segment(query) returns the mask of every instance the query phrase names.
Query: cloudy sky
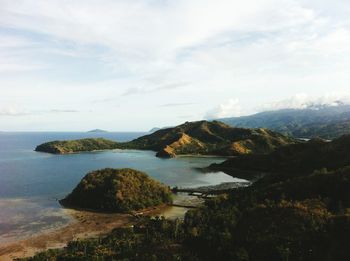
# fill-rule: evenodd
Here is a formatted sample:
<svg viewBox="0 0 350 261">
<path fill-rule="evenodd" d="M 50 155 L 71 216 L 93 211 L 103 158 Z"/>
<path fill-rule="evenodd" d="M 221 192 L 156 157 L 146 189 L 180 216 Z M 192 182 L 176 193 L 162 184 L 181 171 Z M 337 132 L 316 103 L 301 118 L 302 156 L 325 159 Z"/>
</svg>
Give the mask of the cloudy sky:
<svg viewBox="0 0 350 261">
<path fill-rule="evenodd" d="M 350 0 L 132 0 L 0 0 L 0 130 L 86 130 L 96 128 L 119 131 L 136 131 L 147 130 L 155 126 L 168 126 L 187 121 L 209 118 L 245 115 L 264 109 L 287 107 L 299 107 L 311 100 L 325 102 L 347 97 L 350 92 Z"/>
</svg>

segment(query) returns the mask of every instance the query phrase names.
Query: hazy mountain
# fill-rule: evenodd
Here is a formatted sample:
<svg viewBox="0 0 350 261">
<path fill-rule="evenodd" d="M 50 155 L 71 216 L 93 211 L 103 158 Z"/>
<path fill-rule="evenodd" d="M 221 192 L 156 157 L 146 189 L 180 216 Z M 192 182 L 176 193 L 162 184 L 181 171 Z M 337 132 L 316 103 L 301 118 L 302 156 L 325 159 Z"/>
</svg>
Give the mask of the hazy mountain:
<svg viewBox="0 0 350 261">
<path fill-rule="evenodd" d="M 284 109 L 273 111 L 267 111 L 248 116 L 219 119 L 221 121 L 232 126 L 250 128 L 267 128 L 289 135 L 300 138 L 310 138 L 319 137 L 327 139 L 331 139 L 350 133 L 350 105 L 346 105 L 339 102 L 337 106 L 321 105 L 310 105 L 304 109 Z"/>
</svg>

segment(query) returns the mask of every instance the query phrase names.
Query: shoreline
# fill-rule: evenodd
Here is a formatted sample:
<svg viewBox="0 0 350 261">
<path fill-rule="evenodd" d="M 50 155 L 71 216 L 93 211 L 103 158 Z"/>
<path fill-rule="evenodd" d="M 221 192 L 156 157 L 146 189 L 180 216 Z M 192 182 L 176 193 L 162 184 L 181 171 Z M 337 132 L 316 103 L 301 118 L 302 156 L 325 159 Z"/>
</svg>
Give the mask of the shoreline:
<svg viewBox="0 0 350 261">
<path fill-rule="evenodd" d="M 189 208 L 178 206 L 161 205 L 156 207 L 152 207 L 129 214 L 125 213 L 104 213 L 92 212 L 84 210 L 66 209 L 68 213 L 72 216 L 73 221 L 63 227 L 54 229 L 34 235 L 30 237 L 9 243 L 0 244 L 0 261 L 9 261 L 18 258 L 23 258 L 32 256 L 39 252 L 40 252 L 50 249 L 62 248 L 66 246 L 69 241 L 80 239 L 92 238 L 105 235 L 112 231 L 114 228 L 130 226 L 136 222 L 139 216 L 155 216 L 162 215 L 168 218 L 182 218 Z"/>
<path fill-rule="evenodd" d="M 105 235 L 112 231 L 114 228 L 130 226 L 136 222 L 140 216 L 163 216 L 169 219 L 184 218 L 186 212 L 190 209 L 196 208 L 204 203 L 204 198 L 194 194 L 178 191 L 175 195 L 173 205 L 161 205 L 127 213 L 114 213 L 90 211 L 86 209 L 64 208 L 66 212 L 70 217 L 71 221 L 62 227 L 54 228 L 33 235 L 29 237 L 16 240 L 9 243 L 0 243 L 0 261 L 8 261 L 17 258 L 33 257 L 36 253 L 51 249 L 64 248 L 70 240 L 92 238 Z M 237 186 L 237 182 L 228 182 L 213 186 L 196 187 L 203 192 L 211 193 L 216 190 L 220 191 Z"/>
</svg>

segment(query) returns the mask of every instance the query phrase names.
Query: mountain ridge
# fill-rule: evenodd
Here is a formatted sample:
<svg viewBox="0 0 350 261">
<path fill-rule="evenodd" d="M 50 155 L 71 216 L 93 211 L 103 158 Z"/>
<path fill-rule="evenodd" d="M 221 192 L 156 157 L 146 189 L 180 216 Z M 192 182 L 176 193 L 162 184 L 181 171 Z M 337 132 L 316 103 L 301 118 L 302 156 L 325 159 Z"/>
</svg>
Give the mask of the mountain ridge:
<svg viewBox="0 0 350 261">
<path fill-rule="evenodd" d="M 250 128 L 257 128 L 261 127 L 266 128 L 291 136 L 298 138 L 311 138 L 320 137 L 326 139 L 333 139 L 341 136 L 342 135 L 350 133 L 350 105 L 340 103 L 336 106 L 324 105 L 313 105 L 303 109 L 285 109 L 266 111 L 247 116 L 225 118 L 217 119 L 231 126 Z"/>
</svg>

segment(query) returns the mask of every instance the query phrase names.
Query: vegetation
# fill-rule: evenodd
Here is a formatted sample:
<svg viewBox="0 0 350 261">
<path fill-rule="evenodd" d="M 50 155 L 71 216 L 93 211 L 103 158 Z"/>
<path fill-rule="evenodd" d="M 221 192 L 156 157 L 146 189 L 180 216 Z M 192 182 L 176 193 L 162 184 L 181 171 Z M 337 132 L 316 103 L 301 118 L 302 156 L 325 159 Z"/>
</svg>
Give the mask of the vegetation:
<svg viewBox="0 0 350 261">
<path fill-rule="evenodd" d="M 207 201 L 203 207 L 187 212 L 184 221 L 171 221 L 160 218 L 142 220 L 130 228 L 117 229 L 107 236 L 102 238 L 70 242 L 66 248 L 59 250 L 51 250 L 38 254 L 34 257 L 26 260 L 234 260 L 238 261 L 249 260 L 253 261 L 270 260 L 313 260 L 318 261 L 349 260 L 350 254 L 348 250 L 350 246 L 349 234 L 350 230 L 350 193 L 348 189 L 350 177 L 350 167 L 334 171 L 320 170 L 300 178 L 288 179 L 274 183 L 265 182 L 267 177 L 247 188 L 243 188 Z M 331 182 L 330 187 L 326 186 L 327 182 Z"/>
<path fill-rule="evenodd" d="M 65 206 L 83 208 L 101 211 L 124 212 L 141 209 L 162 204 L 171 203 L 172 201 L 171 192 L 168 187 L 148 177 L 145 173 L 131 169 L 110 169 L 109 168 L 91 172 L 86 175 L 72 192 L 64 199 L 59 202 Z"/>
<path fill-rule="evenodd" d="M 347 152 L 350 145 L 350 135 L 345 135 L 330 142 L 319 139 L 314 139 L 304 143 L 294 144 L 282 147 L 267 155 L 252 155 L 242 156 L 226 160 L 226 161 L 220 164 L 214 164 L 210 166 L 211 169 L 224 171 L 233 176 L 242 171 L 241 176 L 245 177 L 245 172 L 250 171 L 255 172 L 255 175 L 261 173 L 268 173 L 273 172 L 279 174 L 275 176 L 298 176 L 310 173 L 314 170 L 324 168 L 330 169 L 332 170 L 350 165 L 350 154 Z M 248 173 L 247 177 L 250 178 L 254 175 Z"/>
<path fill-rule="evenodd" d="M 59 141 L 55 141 L 44 143 L 36 147 L 35 151 L 46 152 L 56 154 L 63 154 L 81 152 L 99 150 L 103 150 L 114 149 L 118 148 L 119 144 L 120 143 L 102 138 L 85 138 L 87 139 L 71 140 Z"/>
<path fill-rule="evenodd" d="M 326 139 L 333 139 L 350 133 L 350 106 L 339 103 L 338 106 L 313 106 L 303 109 L 284 109 L 280 110 L 263 112 L 248 116 L 219 119 L 219 120 L 232 126 L 248 128 L 267 128 L 288 135 L 300 138 L 311 138 L 320 137 Z"/>
<path fill-rule="evenodd" d="M 212 122 L 204 121 L 188 122 L 173 128 L 162 129 L 128 142 L 124 142 L 120 143 L 103 139 L 86 139 L 66 141 L 55 141 L 42 144 L 37 147 L 36 150 L 46 152 L 59 154 L 86 151 L 109 149 L 129 149 L 150 150 L 157 151 L 157 157 L 174 157 L 177 155 L 191 154 L 198 155 L 210 155 L 233 156 L 245 154 L 264 154 L 269 153 L 278 147 L 297 142 L 295 140 L 266 129 L 253 129 L 233 128 L 223 123 L 216 121 Z"/>
<path fill-rule="evenodd" d="M 118 229 L 103 238 L 71 242 L 65 249 L 43 252 L 27 260 L 216 260 L 255 261 L 274 260 L 281 261 L 298 260 L 317 261 L 350 260 L 350 184 L 350 158 L 347 152 L 350 144 L 350 135 L 346 135 L 331 142 L 318 139 L 292 145 L 284 146 L 266 155 L 245 155 L 230 159 L 222 164 L 214 165 L 213 168 L 246 173 L 255 172 L 262 172 L 266 174 L 249 187 L 236 189 L 209 200 L 201 207 L 187 212 L 183 221 L 171 221 L 160 218 L 142 220 L 131 228 Z"/>
<path fill-rule="evenodd" d="M 276 148 L 284 145 L 297 142 L 292 139 L 266 129 L 253 129 L 233 128 L 221 122 L 215 121 L 211 122 L 205 121 L 199 121 L 197 122 L 187 122 L 181 125 L 171 128 L 161 129 L 149 135 L 144 136 L 125 144 L 126 147 L 158 151 L 157 156 L 162 157 L 173 157 L 177 155 L 191 154 L 212 155 L 232 156 L 246 154 L 263 154 L 271 152 Z"/>
</svg>

